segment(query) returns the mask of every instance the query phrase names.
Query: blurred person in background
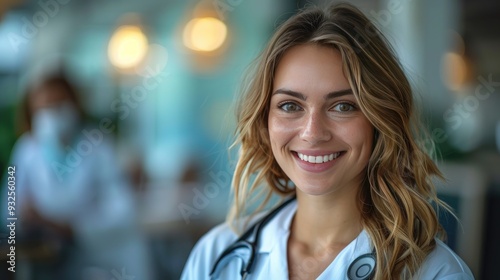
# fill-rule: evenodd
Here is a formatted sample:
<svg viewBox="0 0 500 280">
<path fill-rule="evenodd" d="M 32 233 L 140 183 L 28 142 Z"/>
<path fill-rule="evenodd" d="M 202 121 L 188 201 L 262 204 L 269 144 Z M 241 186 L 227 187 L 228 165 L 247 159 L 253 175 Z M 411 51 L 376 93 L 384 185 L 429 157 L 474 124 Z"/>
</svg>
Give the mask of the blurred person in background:
<svg viewBox="0 0 500 280">
<path fill-rule="evenodd" d="M 29 270 L 29 279 L 121 279 L 125 277 L 135 277 L 135 279 L 152 279 L 152 271 L 148 267 L 149 263 L 147 246 L 137 222 L 137 213 L 131 185 L 126 176 L 120 170 L 112 144 L 106 137 L 112 130 L 112 123 L 101 124 L 98 128 L 87 126 L 84 121 L 84 112 L 74 87 L 64 75 L 56 74 L 47 77 L 29 86 L 22 107 L 25 131 L 19 138 L 12 151 L 11 163 L 16 167 L 16 209 L 19 223 L 18 238 L 28 261 L 24 266 L 20 263 L 17 270 Z"/>
</svg>

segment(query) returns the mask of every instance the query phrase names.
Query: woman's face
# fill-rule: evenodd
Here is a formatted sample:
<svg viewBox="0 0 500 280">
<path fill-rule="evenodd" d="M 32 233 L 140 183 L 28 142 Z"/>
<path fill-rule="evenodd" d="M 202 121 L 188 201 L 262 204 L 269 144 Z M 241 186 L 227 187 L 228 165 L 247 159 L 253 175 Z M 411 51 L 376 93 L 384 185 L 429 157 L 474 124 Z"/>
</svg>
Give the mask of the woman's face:
<svg viewBox="0 0 500 280">
<path fill-rule="evenodd" d="M 268 120 L 269 135 L 274 157 L 287 176 L 296 184 L 297 190 L 312 195 L 320 195 L 360 187 L 372 149 L 374 128 L 360 110 L 349 84 L 342 70 L 342 60 L 339 51 L 329 47 L 307 44 L 293 47 L 285 53 L 277 67 L 274 80 Z"/>
<path fill-rule="evenodd" d="M 59 84 L 49 83 L 40 86 L 33 91 L 30 96 L 29 105 L 32 112 L 31 126 L 31 131 L 37 140 L 43 143 L 66 142 L 70 141 L 76 131 L 80 121 L 80 115 L 74 102 L 71 98 L 66 88 Z"/>
</svg>

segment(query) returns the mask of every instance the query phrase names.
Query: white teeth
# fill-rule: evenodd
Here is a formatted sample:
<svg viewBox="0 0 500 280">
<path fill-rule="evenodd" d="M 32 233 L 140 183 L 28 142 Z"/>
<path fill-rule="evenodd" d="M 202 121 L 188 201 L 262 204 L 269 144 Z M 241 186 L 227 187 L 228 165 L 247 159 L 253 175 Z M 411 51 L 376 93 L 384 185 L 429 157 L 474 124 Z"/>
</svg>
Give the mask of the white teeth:
<svg viewBox="0 0 500 280">
<path fill-rule="evenodd" d="M 336 152 L 338 153 L 333 153 L 328 155 L 318 156 L 310 156 L 299 153 L 297 153 L 300 159 L 311 163 L 322 163 L 330 161 L 337 158 L 340 154 L 340 152 Z"/>
</svg>

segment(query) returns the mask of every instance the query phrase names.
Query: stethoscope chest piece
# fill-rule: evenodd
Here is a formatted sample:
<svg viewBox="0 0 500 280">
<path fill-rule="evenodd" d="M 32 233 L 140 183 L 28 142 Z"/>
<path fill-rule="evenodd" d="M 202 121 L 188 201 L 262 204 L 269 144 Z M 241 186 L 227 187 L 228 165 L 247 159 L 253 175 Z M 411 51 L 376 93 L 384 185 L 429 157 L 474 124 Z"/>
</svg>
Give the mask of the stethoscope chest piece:
<svg viewBox="0 0 500 280">
<path fill-rule="evenodd" d="M 375 269 L 376 260 L 373 254 L 369 253 L 360 256 L 353 261 L 348 268 L 347 273 L 348 279 L 353 280 L 365 280 L 370 279 Z"/>
</svg>

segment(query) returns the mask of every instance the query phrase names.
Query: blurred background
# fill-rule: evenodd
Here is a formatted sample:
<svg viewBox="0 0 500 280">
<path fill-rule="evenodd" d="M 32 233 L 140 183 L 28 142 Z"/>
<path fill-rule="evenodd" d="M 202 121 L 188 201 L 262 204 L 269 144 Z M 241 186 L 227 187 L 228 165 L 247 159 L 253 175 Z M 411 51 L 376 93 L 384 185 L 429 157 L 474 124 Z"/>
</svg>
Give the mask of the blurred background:
<svg viewBox="0 0 500 280">
<path fill-rule="evenodd" d="M 223 221 L 230 201 L 229 189 L 236 153 L 228 151 L 235 127 L 233 104 L 246 69 L 263 48 L 276 26 L 304 5 L 326 1 L 258 0 L 190 0 L 186 1 L 132 0 L 1 0 L 0 5 L 0 159 L 2 203 L 2 222 L 16 216 L 15 274 L 7 270 L 12 264 L 11 244 L 5 238 L 0 245 L 0 279 L 178 279 L 189 252 L 199 237 L 214 225 Z M 500 2 L 493 0 L 377 0 L 351 0 L 387 34 L 414 86 L 424 119 L 437 146 L 439 163 L 448 181 L 438 183 L 440 196 L 456 210 L 460 223 L 447 216 L 441 217 L 449 236 L 448 243 L 468 264 L 478 279 L 498 279 L 494 270 L 500 249 L 500 126 Z M 1 238 L 12 236 L 10 228 L 1 226 Z M 16 198 L 15 205 L 6 203 Z"/>
</svg>

